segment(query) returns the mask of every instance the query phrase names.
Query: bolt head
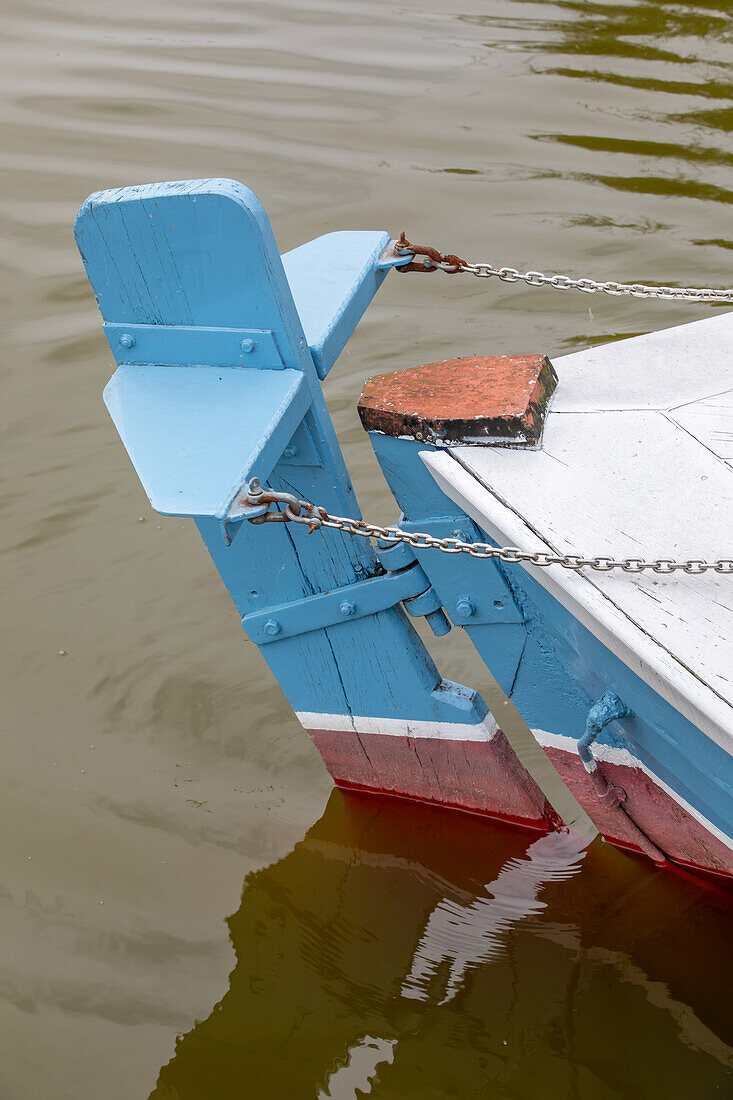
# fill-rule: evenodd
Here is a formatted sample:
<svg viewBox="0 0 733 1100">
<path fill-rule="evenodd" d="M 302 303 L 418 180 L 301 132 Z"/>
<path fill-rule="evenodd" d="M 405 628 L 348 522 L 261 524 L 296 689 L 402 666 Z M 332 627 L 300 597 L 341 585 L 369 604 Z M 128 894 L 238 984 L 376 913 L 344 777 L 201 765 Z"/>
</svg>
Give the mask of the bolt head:
<svg viewBox="0 0 733 1100">
<path fill-rule="evenodd" d="M 119 338 L 119 344 L 122 348 L 129 349 L 135 346 L 136 340 L 134 336 L 127 333 L 122 333 Z"/>
<path fill-rule="evenodd" d="M 354 603 L 348 600 L 343 600 L 340 605 L 340 612 L 345 617 L 349 617 L 354 615 L 356 611 L 356 607 Z"/>
<path fill-rule="evenodd" d="M 281 624 L 276 620 L 272 619 L 265 622 L 263 629 L 266 634 L 270 636 L 275 636 L 281 632 Z"/>
<path fill-rule="evenodd" d="M 297 446 L 291 444 L 286 447 L 283 452 L 283 457 L 288 458 L 293 458 L 298 455 L 298 450 Z"/>
<path fill-rule="evenodd" d="M 456 603 L 455 607 L 458 615 L 463 618 L 471 617 L 475 612 L 475 606 L 469 597 L 460 597 Z"/>
<path fill-rule="evenodd" d="M 252 353 L 255 350 L 256 344 L 252 339 L 246 338 L 240 342 L 241 351 L 246 354 Z"/>
</svg>

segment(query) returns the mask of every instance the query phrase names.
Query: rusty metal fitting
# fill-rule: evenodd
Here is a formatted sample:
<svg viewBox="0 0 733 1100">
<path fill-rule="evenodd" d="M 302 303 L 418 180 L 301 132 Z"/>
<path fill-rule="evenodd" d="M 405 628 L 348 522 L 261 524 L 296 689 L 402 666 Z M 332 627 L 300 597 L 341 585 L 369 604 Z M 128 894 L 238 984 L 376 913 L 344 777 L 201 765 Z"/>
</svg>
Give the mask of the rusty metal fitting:
<svg viewBox="0 0 733 1100">
<path fill-rule="evenodd" d="M 437 270 L 441 270 L 448 274 L 457 274 L 467 266 L 464 260 L 453 254 L 443 254 L 433 247 L 412 244 L 407 238 L 403 229 L 394 249 L 397 254 L 408 254 L 425 257 L 421 263 L 415 261 L 397 268 L 399 272 L 417 271 L 423 273 L 431 273 Z"/>
</svg>

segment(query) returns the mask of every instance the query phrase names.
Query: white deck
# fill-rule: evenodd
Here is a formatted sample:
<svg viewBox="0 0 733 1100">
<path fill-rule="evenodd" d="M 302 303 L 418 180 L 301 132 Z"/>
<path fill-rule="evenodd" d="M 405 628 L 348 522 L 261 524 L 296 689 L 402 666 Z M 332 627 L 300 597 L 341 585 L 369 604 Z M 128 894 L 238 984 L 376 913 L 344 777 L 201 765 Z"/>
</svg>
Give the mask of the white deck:
<svg viewBox="0 0 733 1100">
<path fill-rule="evenodd" d="M 501 544 L 594 556 L 688 559 L 733 558 L 733 312 L 711 319 L 577 353 L 553 361 L 560 381 L 548 412 L 541 447 L 533 450 L 491 446 L 462 447 L 421 456 L 443 489 Z M 733 752 L 733 575 L 671 575 L 583 572 L 579 574 L 556 567 L 528 571 L 632 669 L 682 713 L 726 749 Z"/>
</svg>

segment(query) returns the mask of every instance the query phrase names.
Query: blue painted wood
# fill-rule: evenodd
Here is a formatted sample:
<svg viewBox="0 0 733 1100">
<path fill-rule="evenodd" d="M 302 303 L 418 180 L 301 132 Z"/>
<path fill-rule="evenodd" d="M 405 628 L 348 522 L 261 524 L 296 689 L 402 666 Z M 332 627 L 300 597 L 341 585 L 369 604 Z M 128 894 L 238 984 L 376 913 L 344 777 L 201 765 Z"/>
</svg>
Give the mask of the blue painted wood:
<svg viewBox="0 0 733 1100">
<path fill-rule="evenodd" d="M 105 334 L 118 362 L 129 364 L 155 364 L 173 366 L 207 365 L 217 367 L 239 367 L 270 369 L 282 369 L 284 365 L 272 332 L 265 330 L 173 325 L 135 325 L 123 323 L 103 325 Z"/>
<path fill-rule="evenodd" d="M 401 524 L 415 522 L 417 529 L 418 521 L 429 516 L 431 520 L 449 520 L 468 531 L 472 529 L 473 523 L 458 506 L 442 492 L 418 456 L 419 450 L 429 448 L 422 447 L 413 440 L 396 438 L 376 432 L 369 433 L 369 438 L 384 476 L 402 512 Z"/>
<path fill-rule="evenodd" d="M 293 465 L 298 466 L 319 466 L 323 465 L 321 457 L 314 444 L 313 434 L 304 420 L 298 427 L 285 448 L 279 460 L 279 464 L 285 466 Z"/>
<path fill-rule="evenodd" d="M 315 239 L 283 255 L 282 261 L 299 316 L 320 378 L 325 378 L 388 272 L 378 267 L 379 260 L 391 238 L 387 232 L 364 232 L 338 231 Z"/>
<path fill-rule="evenodd" d="M 588 709 L 604 692 L 611 688 L 634 713 L 622 723 L 609 723 L 598 736 L 596 744 L 630 749 L 649 769 L 707 819 L 729 836 L 733 835 L 731 772 L 729 755 L 665 701 L 578 622 L 523 569 L 518 577 L 518 567 L 506 566 L 507 577 L 515 591 L 521 589 L 528 604 L 533 604 L 529 637 L 512 697 L 529 726 L 578 740 L 584 735 Z"/>
<path fill-rule="evenodd" d="M 302 365 L 308 357 L 305 340 L 266 213 L 251 190 L 232 180 L 216 179 L 145 185 L 102 192 L 89 197 L 78 212 L 75 227 L 77 241 L 104 317 L 107 322 L 264 329 L 276 333 L 287 367 Z"/>
<path fill-rule="evenodd" d="M 465 587 L 469 587 L 466 571 L 474 573 L 473 593 L 485 584 L 493 590 L 492 568 L 499 570 L 521 620 L 521 625 L 483 624 L 465 628 L 489 670 L 501 684 L 530 728 L 577 741 L 583 737 L 590 708 L 608 689 L 618 694 L 633 714 L 622 723 L 611 721 L 598 734 L 596 744 L 626 749 L 705 818 L 727 835 L 733 835 L 731 772 L 728 754 L 674 709 L 612 653 L 519 565 L 496 564 L 467 557 L 463 566 Z M 477 531 L 480 541 L 496 544 L 457 505 L 442 493 L 419 459 L 419 452 L 434 449 L 425 444 L 369 433 L 374 450 L 399 505 L 413 529 L 444 531 L 448 515 L 458 530 Z M 425 549 L 419 552 L 419 561 L 437 592 L 448 592 L 454 583 L 450 575 L 456 568 L 456 557 Z M 507 661 L 507 632 L 514 632 L 513 652 Z"/>
<path fill-rule="evenodd" d="M 392 607 L 401 601 L 417 597 L 424 592 L 428 583 L 423 572 L 416 564 L 413 568 L 377 576 L 332 590 L 269 607 L 263 611 L 253 612 L 243 617 L 242 625 L 249 637 L 260 645 L 335 625 L 346 620 L 353 621 Z"/>
<path fill-rule="evenodd" d="M 297 371 L 304 380 L 309 408 L 295 434 L 305 431 L 320 465 L 298 465 L 283 456 L 266 479 L 272 488 L 319 501 L 332 513 L 360 516 L 321 390 L 318 375 L 267 218 L 257 198 L 246 187 L 228 180 L 203 180 L 129 188 L 92 195 L 82 207 L 76 221 L 77 240 L 105 322 L 109 325 L 187 326 L 203 329 L 254 329 L 272 332 L 286 371 L 257 371 L 259 385 L 265 372 L 271 381 Z M 395 606 L 354 622 L 348 621 L 263 645 L 261 650 L 295 710 L 349 717 L 353 715 L 479 725 L 485 718 L 486 706 L 477 694 L 443 680 L 401 607 Z M 240 524 L 237 536 L 227 545 L 214 511 L 200 511 L 195 522 L 241 616 L 364 580 L 377 572 L 377 559 L 368 543 L 323 530 L 310 535 L 303 527 Z M 356 305 L 323 341 L 323 355 L 333 355 L 366 294 L 383 276 L 352 278 L 339 298 L 343 305 L 353 291 Z M 241 468 L 259 474 L 251 457 L 264 436 L 275 434 L 271 410 L 231 434 L 241 446 Z M 147 376 L 155 387 L 163 376 L 180 381 L 195 376 L 217 389 L 219 370 L 205 366 L 193 368 L 156 368 Z M 208 361 L 216 354 L 213 333 L 210 353 L 202 333 L 195 357 Z M 161 433 L 157 459 L 163 465 L 167 435 Z M 117 341 L 113 349 L 119 363 L 124 364 L 126 351 Z M 243 379 L 254 373 L 244 365 L 230 371 Z M 357 268 L 363 273 L 368 265 L 362 252 Z M 188 502 L 192 509 L 203 507 L 199 498 Z M 291 406 L 304 399 L 299 388 Z"/>
<path fill-rule="evenodd" d="M 267 479 L 310 405 L 310 394 L 302 372 L 288 369 L 279 371 L 220 367 L 176 367 L 152 365 L 121 365 L 104 390 L 105 403 L 155 511 L 168 515 L 213 516 L 224 519 L 254 472 Z"/>
<path fill-rule="evenodd" d="M 527 623 L 517 625 L 496 623 L 489 625 L 464 625 L 465 632 L 482 657 L 493 677 L 506 695 L 513 698 L 520 667 L 528 641 Z M 491 663 L 486 659 L 486 654 L 491 654 Z"/>
<path fill-rule="evenodd" d="M 492 653 L 491 674 L 505 693 L 511 695 L 528 636 L 524 613 L 518 605 L 502 571 L 495 562 L 478 560 L 462 555 L 444 555 L 432 550 L 409 549 L 416 556 L 445 609 L 455 625 L 463 627 L 480 652 L 485 645 Z M 402 511 L 400 526 L 407 530 L 422 530 L 439 538 L 458 537 L 465 541 L 484 541 L 484 536 L 469 517 L 440 490 L 417 455 L 423 447 L 412 440 L 399 439 L 374 432 L 369 435 L 379 464 Z M 467 599 L 472 609 L 468 615 L 459 608 Z"/>
<path fill-rule="evenodd" d="M 465 554 L 454 555 L 443 564 L 433 562 L 435 552 L 417 551 L 421 562 L 428 558 L 437 583 L 433 585 L 446 611 L 456 625 L 471 627 L 483 624 L 523 624 L 523 616 L 499 567 L 490 561 L 480 563 Z M 437 538 L 456 537 L 469 542 L 484 541 L 481 533 L 472 521 L 461 515 L 449 518 L 429 518 L 430 534 Z M 421 531 L 421 521 L 405 521 L 399 525 L 408 531 Z M 380 444 L 375 438 L 375 450 L 379 450 Z"/>
</svg>

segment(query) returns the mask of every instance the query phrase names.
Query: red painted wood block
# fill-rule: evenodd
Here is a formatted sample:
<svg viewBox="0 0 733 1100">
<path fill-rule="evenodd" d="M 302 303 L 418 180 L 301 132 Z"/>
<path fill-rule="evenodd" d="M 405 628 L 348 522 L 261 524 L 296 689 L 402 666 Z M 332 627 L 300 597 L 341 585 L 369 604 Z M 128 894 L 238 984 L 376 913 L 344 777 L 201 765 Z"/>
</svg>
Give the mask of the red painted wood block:
<svg viewBox="0 0 733 1100">
<path fill-rule="evenodd" d="M 557 377 L 548 358 L 543 355 L 521 355 L 458 358 L 410 368 L 394 373 L 375 376 L 367 381 L 358 403 L 358 411 L 365 429 L 396 437 L 407 436 L 416 440 L 492 444 L 533 445 L 540 439 L 548 402 L 557 384 Z"/>
<path fill-rule="evenodd" d="M 473 741 L 326 730 L 307 730 L 336 784 L 343 788 L 389 794 L 480 814 L 545 831 L 561 823 L 540 789 L 522 766 L 501 730 L 488 741 Z"/>
</svg>

